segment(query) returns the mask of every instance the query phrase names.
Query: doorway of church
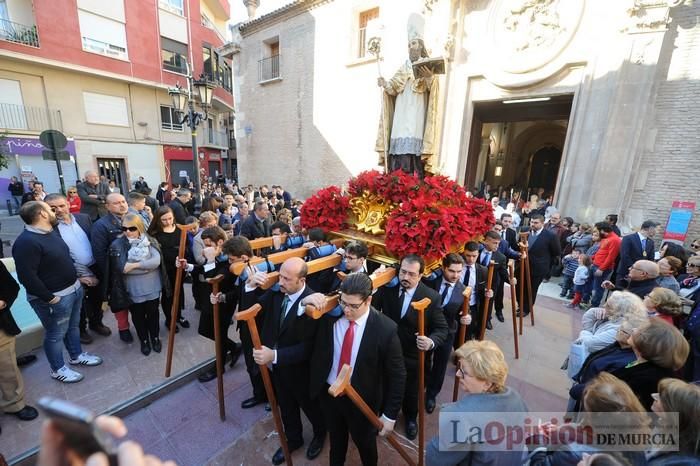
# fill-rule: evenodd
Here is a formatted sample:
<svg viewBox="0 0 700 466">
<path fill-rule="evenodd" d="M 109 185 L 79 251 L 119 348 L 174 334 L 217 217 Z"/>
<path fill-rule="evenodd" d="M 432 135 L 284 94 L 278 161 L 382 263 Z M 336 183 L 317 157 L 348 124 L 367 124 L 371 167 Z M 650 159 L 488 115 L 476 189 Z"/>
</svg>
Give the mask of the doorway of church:
<svg viewBox="0 0 700 466">
<path fill-rule="evenodd" d="M 503 199 L 530 199 L 531 195 L 538 194 L 541 199 L 556 198 L 557 180 L 562 169 L 561 162 L 564 151 L 573 98 L 572 94 L 528 98 L 499 101 L 475 102 L 466 165 L 465 186 L 485 197 L 499 196 Z"/>
</svg>

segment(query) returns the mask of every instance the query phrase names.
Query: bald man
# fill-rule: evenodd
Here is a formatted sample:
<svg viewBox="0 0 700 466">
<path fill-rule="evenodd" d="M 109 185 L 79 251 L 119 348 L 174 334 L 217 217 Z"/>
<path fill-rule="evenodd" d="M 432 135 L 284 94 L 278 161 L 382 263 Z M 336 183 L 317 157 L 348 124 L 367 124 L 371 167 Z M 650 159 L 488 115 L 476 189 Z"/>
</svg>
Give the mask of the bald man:
<svg viewBox="0 0 700 466">
<path fill-rule="evenodd" d="M 100 182 L 100 178 L 97 172 L 93 170 L 89 170 L 84 173 L 85 181 L 77 186 L 77 193 L 81 200 L 81 213 L 89 215 L 91 220 L 94 222 L 100 217 L 105 215 L 105 199 L 109 191 L 108 185 Z"/>
<path fill-rule="evenodd" d="M 296 450 L 304 444 L 300 411 L 303 410 L 312 425 L 314 434 L 306 453 L 308 460 L 314 459 L 320 454 L 326 435 L 326 429 L 318 401 L 310 399 L 309 381 L 310 377 L 310 358 L 318 322 L 304 314 L 305 298 L 314 292 L 306 285 L 307 265 L 301 258 L 290 258 L 283 263 L 279 273 L 279 290 L 264 291 L 259 288 L 267 281 L 267 273 L 261 272 L 249 274 L 239 309 L 247 309 L 256 303 L 261 303 L 263 324 L 261 334 L 263 348 L 252 351 L 256 364 L 272 364 L 273 381 L 279 404 L 290 451 Z M 283 452 L 280 447 L 272 458 L 273 464 L 278 465 L 285 461 Z"/>
<path fill-rule="evenodd" d="M 603 282 L 602 287 L 611 290 L 623 290 L 628 291 L 638 296 L 643 299 L 648 294 L 657 286 L 657 279 L 659 275 L 659 267 L 655 262 L 648 260 L 638 260 L 629 267 L 627 275 L 621 282 L 622 286 L 617 287 L 610 281 Z"/>
</svg>

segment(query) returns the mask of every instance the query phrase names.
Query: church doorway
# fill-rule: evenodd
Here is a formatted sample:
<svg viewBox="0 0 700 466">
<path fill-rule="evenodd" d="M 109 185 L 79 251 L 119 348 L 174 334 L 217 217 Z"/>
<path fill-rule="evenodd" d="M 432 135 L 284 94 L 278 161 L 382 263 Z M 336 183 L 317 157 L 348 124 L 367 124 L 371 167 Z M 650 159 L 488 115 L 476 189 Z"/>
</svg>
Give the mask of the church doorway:
<svg viewBox="0 0 700 466">
<path fill-rule="evenodd" d="M 501 101 L 475 102 L 465 176 L 465 186 L 483 194 L 489 190 L 490 195 L 504 195 L 509 198 L 518 195 L 523 199 L 528 199 L 530 194 L 543 193 L 544 198 L 555 195 L 560 171 L 573 99 L 573 94 L 555 96 Z"/>
</svg>

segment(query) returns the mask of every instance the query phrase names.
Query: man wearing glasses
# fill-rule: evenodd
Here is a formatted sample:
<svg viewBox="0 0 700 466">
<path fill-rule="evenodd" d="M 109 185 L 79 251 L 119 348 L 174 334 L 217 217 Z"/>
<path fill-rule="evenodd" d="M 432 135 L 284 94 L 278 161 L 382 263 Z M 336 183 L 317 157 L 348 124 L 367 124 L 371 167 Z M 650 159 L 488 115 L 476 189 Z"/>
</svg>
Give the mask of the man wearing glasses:
<svg viewBox="0 0 700 466">
<path fill-rule="evenodd" d="M 82 344 L 89 344 L 93 342 L 92 336 L 87 331 L 88 326 L 96 333 L 103 336 L 111 336 L 111 330 L 102 323 L 101 295 L 98 286 L 96 263 L 91 249 L 90 234 L 92 223 L 88 215 L 79 213 L 71 214 L 67 199 L 62 194 L 50 194 L 45 199 L 58 220 L 57 228 L 61 237 L 68 247 L 79 279 L 83 287 L 84 295 L 80 316 L 80 340 Z"/>
<path fill-rule="evenodd" d="M 656 280 L 659 275 L 659 268 L 657 264 L 648 260 L 637 260 L 628 270 L 627 276 L 623 281 L 617 283 L 622 283 L 623 287 L 616 287 L 611 281 L 607 280 L 603 282 L 602 287 L 609 290 L 622 290 L 630 292 L 638 296 L 642 299 L 652 291 L 658 285 Z"/>
<path fill-rule="evenodd" d="M 402 259 L 399 271 L 399 280 L 400 286 L 390 288 L 384 287 L 377 291 L 374 298 L 375 307 L 393 320 L 398 326 L 398 333 L 402 348 L 407 375 L 402 409 L 406 420 L 406 436 L 412 441 L 417 435 L 418 393 L 418 359 L 419 351 L 428 351 L 443 343 L 446 339 L 448 334 L 448 327 L 442 311 L 440 294 L 421 282 L 425 266 L 423 259 L 419 256 L 411 254 Z M 410 303 L 421 300 L 426 297 L 431 300 L 431 304 L 425 311 L 425 336 L 418 336 L 418 313 L 411 308 Z"/>
<path fill-rule="evenodd" d="M 406 372 L 396 323 L 372 308 L 372 281 L 366 274 L 357 273 L 349 275 L 341 284 L 339 304 L 342 311 L 340 316 L 324 315 L 320 320 L 311 361 L 311 374 L 310 387 L 312 399 L 319 398 L 330 436 L 329 465 L 344 464 L 348 445 L 348 434 L 353 438 L 363 465 L 377 465 L 376 430 L 362 413 L 347 396 L 333 397 L 328 394 L 328 389 L 335 381 L 344 364 L 352 366 L 351 384 L 362 398 L 381 419 L 384 428 L 378 434 L 384 436 L 392 432 L 400 408 L 405 386 Z M 306 297 L 304 302 L 320 308 L 325 302 L 325 295 L 317 293 Z"/>
</svg>

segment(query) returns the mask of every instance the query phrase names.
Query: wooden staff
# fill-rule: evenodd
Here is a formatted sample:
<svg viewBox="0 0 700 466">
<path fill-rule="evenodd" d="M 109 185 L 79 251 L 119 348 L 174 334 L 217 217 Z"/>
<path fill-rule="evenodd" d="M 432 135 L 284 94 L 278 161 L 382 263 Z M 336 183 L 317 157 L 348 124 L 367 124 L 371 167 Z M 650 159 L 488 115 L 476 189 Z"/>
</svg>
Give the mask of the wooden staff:
<svg viewBox="0 0 700 466">
<path fill-rule="evenodd" d="M 418 466 L 423 466 L 424 462 L 425 436 L 425 408 L 424 410 L 425 402 L 425 351 L 419 351 L 419 367 L 418 375 L 419 379 L 418 402 L 419 424 L 419 437 Z M 419 336 L 425 336 L 425 309 L 432 303 L 429 298 L 424 298 L 419 301 L 410 303 L 412 308 L 418 313 L 418 332 Z"/>
<path fill-rule="evenodd" d="M 284 431 L 278 404 L 276 399 L 267 365 L 261 363 L 259 366 L 268 400 L 270 403 L 276 429 L 279 435 L 281 444 L 287 466 L 292 466 L 292 459 L 287 440 L 286 434 Z M 256 323 L 255 318 L 262 308 L 260 304 L 256 304 L 244 311 L 236 312 L 235 317 L 238 322 L 245 321 L 248 326 L 252 341 L 255 349 L 259 350 L 262 346 Z"/>
<path fill-rule="evenodd" d="M 462 318 L 469 315 L 470 304 L 469 306 L 472 292 L 472 287 L 466 287 L 463 293 L 464 299 L 460 315 Z M 466 337 L 466 333 L 467 325 L 460 323 L 460 327 L 458 337 L 458 347 L 464 344 Z M 458 398 L 459 382 L 458 378 L 455 376 L 454 384 L 453 389 L 453 396 L 452 401 L 456 402 Z"/>
<path fill-rule="evenodd" d="M 223 380 L 223 356 L 221 351 L 221 347 L 223 343 L 223 337 L 221 333 L 219 301 L 213 304 L 214 331 L 215 341 L 216 369 L 217 375 L 217 386 L 220 420 L 225 421 L 225 406 Z M 212 293 L 216 296 L 219 292 L 219 284 L 224 277 L 224 274 L 220 274 L 215 277 L 206 280 L 212 287 Z"/>
<path fill-rule="evenodd" d="M 351 376 L 351 366 L 344 364 L 334 383 L 329 387 L 328 392 L 331 396 L 336 397 L 343 395 L 347 395 L 356 406 L 365 416 L 375 428 L 380 430 L 384 427 L 381 421 L 352 386 L 350 382 Z M 416 464 L 408 453 L 404 449 L 398 441 L 393 431 L 386 437 L 388 441 L 407 463 L 412 466 Z"/>
<path fill-rule="evenodd" d="M 534 305 L 534 298 L 531 280 L 530 260 L 529 253 L 525 259 L 526 272 L 525 276 L 527 281 L 528 291 L 528 300 L 530 308 L 531 325 L 534 326 L 535 324 L 535 320 L 534 316 L 535 312 Z M 533 290 L 536 292 L 538 290 Z"/>
<path fill-rule="evenodd" d="M 182 285 L 183 268 L 177 266 L 176 271 L 175 286 L 173 290 L 173 299 L 171 311 L 171 318 L 168 339 L 168 345 L 166 362 L 165 377 L 170 377 L 171 372 L 174 342 L 177 323 L 177 318 L 180 305 L 180 289 Z M 176 227 L 180 229 L 180 240 L 178 252 L 178 260 L 184 258 L 187 235 L 188 231 L 195 228 L 197 224 L 180 225 L 179 223 Z"/>
<path fill-rule="evenodd" d="M 483 340 L 485 335 L 486 325 L 488 317 L 488 310 L 491 297 L 485 296 L 482 314 L 482 319 L 479 337 L 479 340 Z M 488 266 L 487 280 L 486 289 L 491 290 L 492 286 L 493 276 L 495 264 L 495 261 L 491 260 Z"/>
<path fill-rule="evenodd" d="M 515 288 L 513 284 L 515 280 L 514 273 L 514 267 L 512 263 L 509 263 L 508 267 L 509 271 L 511 300 L 512 315 L 514 344 L 515 359 L 519 359 L 519 350 L 518 333 L 516 319 L 516 295 Z"/>
<path fill-rule="evenodd" d="M 521 242 L 519 243 L 521 255 L 520 264 L 520 274 L 519 281 L 520 285 L 519 294 L 519 304 L 520 308 L 519 323 L 519 334 L 523 335 L 523 316 L 525 304 L 524 301 L 524 289 L 526 285 L 525 274 L 525 264 L 528 254 L 527 240 L 528 236 L 528 232 L 520 232 Z"/>
</svg>

